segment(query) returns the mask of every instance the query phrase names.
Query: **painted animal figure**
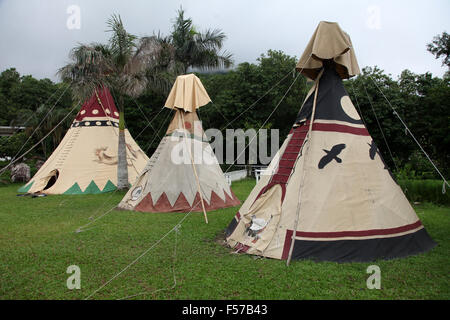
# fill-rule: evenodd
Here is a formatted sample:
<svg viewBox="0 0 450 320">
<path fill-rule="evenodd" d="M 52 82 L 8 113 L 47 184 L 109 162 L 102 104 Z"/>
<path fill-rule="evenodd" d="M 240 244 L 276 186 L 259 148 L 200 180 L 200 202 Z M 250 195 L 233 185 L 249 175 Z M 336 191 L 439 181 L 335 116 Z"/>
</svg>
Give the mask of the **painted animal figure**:
<svg viewBox="0 0 450 320">
<path fill-rule="evenodd" d="M 338 144 L 334 146 L 329 151 L 324 149 L 322 150 L 327 154 L 323 157 L 322 157 L 318 164 L 318 169 L 322 169 L 333 160 L 336 160 L 336 162 L 341 163 L 342 161 L 343 160 L 338 157 L 337 157 L 346 146 L 345 144 Z"/>
<path fill-rule="evenodd" d="M 372 140 L 373 141 L 369 144 L 368 144 L 370 147 L 369 151 L 369 155 L 372 161 L 375 157 L 378 152 L 378 149 L 374 141 Z"/>
</svg>

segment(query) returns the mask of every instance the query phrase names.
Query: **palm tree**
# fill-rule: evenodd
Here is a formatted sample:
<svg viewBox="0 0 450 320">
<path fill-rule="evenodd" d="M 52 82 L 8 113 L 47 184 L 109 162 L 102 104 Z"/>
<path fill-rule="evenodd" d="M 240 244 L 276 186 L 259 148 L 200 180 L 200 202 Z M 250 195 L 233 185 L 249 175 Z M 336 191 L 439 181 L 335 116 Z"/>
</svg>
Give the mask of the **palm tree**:
<svg viewBox="0 0 450 320">
<path fill-rule="evenodd" d="M 113 14 L 107 22 L 108 30 L 111 34 L 108 44 L 92 43 L 88 45 L 82 44 L 72 49 L 69 55 L 72 61 L 57 72 L 64 81 L 72 82 L 73 90 L 75 97 L 82 101 L 90 97 L 96 89 L 104 85 L 108 86 L 116 96 L 116 101 L 119 111 L 118 174 L 118 189 L 128 189 L 128 172 L 126 156 L 125 133 L 124 95 L 136 97 L 142 93 L 147 86 L 161 90 L 167 90 L 169 85 L 164 77 L 159 77 L 158 68 L 160 56 L 167 53 L 156 36 L 139 39 L 126 31 L 120 16 Z"/>
<path fill-rule="evenodd" d="M 191 18 L 185 18 L 184 14 L 184 10 L 181 8 L 177 11 L 178 15 L 174 22 L 172 31 L 170 36 L 165 38 L 158 36 L 159 41 L 165 43 L 170 43 L 174 51 L 174 57 L 176 62 L 181 65 L 182 73 L 186 73 L 189 67 L 204 69 L 227 68 L 233 65 L 232 54 L 225 51 L 221 52 L 220 51 L 227 36 L 219 29 L 208 29 L 204 33 L 197 31 Z"/>
</svg>

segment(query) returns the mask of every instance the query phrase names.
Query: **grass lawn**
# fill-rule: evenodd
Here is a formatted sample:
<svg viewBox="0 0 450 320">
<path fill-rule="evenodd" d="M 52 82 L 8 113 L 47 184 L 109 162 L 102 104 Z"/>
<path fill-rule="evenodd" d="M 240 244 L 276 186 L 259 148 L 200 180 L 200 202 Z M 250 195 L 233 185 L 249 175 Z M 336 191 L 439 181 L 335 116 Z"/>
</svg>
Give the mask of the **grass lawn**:
<svg viewBox="0 0 450 320">
<path fill-rule="evenodd" d="M 192 213 L 183 223 L 177 236 L 176 261 L 174 257 L 176 233 L 170 234 L 136 263 L 95 294 L 90 299 L 118 299 L 138 294 L 134 299 L 450 299 L 450 208 L 428 204 L 423 204 L 415 207 L 416 211 L 433 239 L 438 242 L 438 246 L 428 253 L 403 259 L 370 263 L 318 263 L 306 260 L 292 262 L 288 268 L 283 260 L 257 259 L 253 256 L 242 254 L 230 254 L 230 250 L 219 243 L 224 230 L 236 212 L 237 208 L 229 208 L 208 213 L 209 225 L 204 224 L 203 213 Z M 0 188 L 0 299 L 85 299 L 149 248 L 183 218 L 184 213 L 169 213 L 154 214 L 114 210 L 91 225 L 92 228 L 80 233 L 74 233 L 77 228 L 89 222 L 89 217 L 101 215 L 118 203 L 125 194 L 120 192 L 96 195 L 52 196 L 39 198 L 15 197 L 18 184 Z M 367 277 L 366 268 L 372 264 L 377 264 L 381 269 L 381 290 L 369 290 L 366 286 Z M 66 270 L 69 265 L 78 265 L 81 270 L 81 290 L 69 290 L 66 286 L 67 275 Z M 245 199 L 254 185 L 253 179 L 233 183 L 233 190 L 241 200 Z M 174 274 L 177 282 L 174 287 Z"/>
</svg>

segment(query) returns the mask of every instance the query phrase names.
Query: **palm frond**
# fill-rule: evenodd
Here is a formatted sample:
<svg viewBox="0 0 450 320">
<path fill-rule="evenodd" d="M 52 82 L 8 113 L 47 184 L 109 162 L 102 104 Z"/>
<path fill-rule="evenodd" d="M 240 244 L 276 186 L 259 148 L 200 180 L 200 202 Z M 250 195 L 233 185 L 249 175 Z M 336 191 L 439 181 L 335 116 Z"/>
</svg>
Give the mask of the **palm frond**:
<svg viewBox="0 0 450 320">
<path fill-rule="evenodd" d="M 74 88 L 73 93 L 76 98 L 82 100 L 88 99 L 95 89 L 107 82 L 108 75 L 114 71 L 114 67 L 111 62 L 110 58 L 111 54 L 108 47 L 97 43 L 93 43 L 89 45 L 80 44 L 80 45 L 72 49 L 69 55 L 71 62 L 58 70 L 57 74 L 63 81 L 72 83 Z"/>
<path fill-rule="evenodd" d="M 190 67 L 194 67 L 202 69 L 225 68 L 232 66 L 233 62 L 231 53 L 226 52 L 220 53 L 226 38 L 226 34 L 219 29 L 209 29 L 204 32 L 197 31 L 191 19 L 184 16 L 184 10 L 180 8 L 177 13 L 177 17 L 174 22 L 172 31 L 169 40 L 175 49 L 175 60 L 184 65 L 184 73 Z"/>
<path fill-rule="evenodd" d="M 195 39 L 198 45 L 210 50 L 221 49 L 224 41 L 226 40 L 226 36 L 225 33 L 218 29 L 211 30 L 209 29 L 204 33 L 198 33 Z"/>
<path fill-rule="evenodd" d="M 134 50 L 136 46 L 135 42 L 137 38 L 136 36 L 129 33 L 126 30 L 121 19 L 120 15 L 113 14 L 108 20 L 107 25 L 111 28 L 106 31 L 113 33 L 109 41 L 109 48 L 112 54 L 112 58 L 119 67 L 123 67 L 127 62 L 129 57 L 132 56 Z"/>
</svg>

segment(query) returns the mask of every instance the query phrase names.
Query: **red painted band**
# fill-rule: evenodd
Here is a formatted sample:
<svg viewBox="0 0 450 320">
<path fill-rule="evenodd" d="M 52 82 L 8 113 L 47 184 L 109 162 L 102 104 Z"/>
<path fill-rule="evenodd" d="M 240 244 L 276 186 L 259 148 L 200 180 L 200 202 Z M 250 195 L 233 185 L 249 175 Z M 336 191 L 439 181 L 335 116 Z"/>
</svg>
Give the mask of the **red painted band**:
<svg viewBox="0 0 450 320">
<path fill-rule="evenodd" d="M 369 134 L 366 128 L 358 128 L 350 126 L 338 124 L 328 123 L 314 123 L 312 127 L 313 132 L 314 131 L 323 131 L 340 132 L 354 134 L 356 135 L 369 136 Z"/>
<path fill-rule="evenodd" d="M 390 235 L 404 232 L 415 229 L 423 225 L 419 219 L 417 222 L 407 225 L 399 227 L 394 228 L 382 229 L 377 229 L 357 231 L 351 231 L 329 232 L 303 232 L 297 231 L 296 234 L 297 237 L 320 238 L 327 238 L 350 237 L 361 237 L 383 235 Z M 287 233 L 293 231 L 287 230 Z"/>
</svg>

